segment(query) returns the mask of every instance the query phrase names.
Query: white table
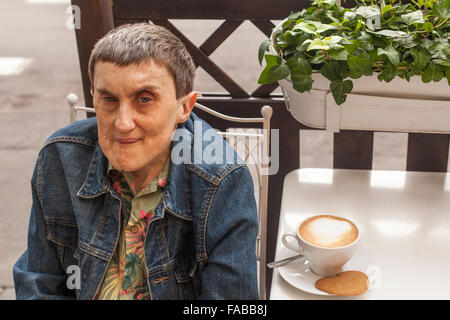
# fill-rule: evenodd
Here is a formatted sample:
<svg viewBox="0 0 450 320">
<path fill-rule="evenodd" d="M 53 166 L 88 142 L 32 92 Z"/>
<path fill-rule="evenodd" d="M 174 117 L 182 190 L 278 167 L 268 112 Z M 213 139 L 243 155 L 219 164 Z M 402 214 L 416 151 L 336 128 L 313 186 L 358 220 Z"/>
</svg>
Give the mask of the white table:
<svg viewBox="0 0 450 320">
<path fill-rule="evenodd" d="M 277 268 L 273 273 L 270 299 L 450 299 L 450 174 L 446 173 L 363 170 L 319 169 L 298 169 L 289 173 L 285 178 L 284 182 L 275 260 L 280 259 L 280 250 L 286 250 L 281 243 L 281 235 L 285 232 L 295 232 L 295 226 L 302 217 L 316 214 L 327 213 L 347 217 L 356 221 L 360 227 L 362 247 L 369 251 L 376 264 L 378 274 L 377 279 L 370 289 L 363 295 L 350 297 L 322 296 L 306 293 L 294 287 L 282 278 Z"/>
</svg>

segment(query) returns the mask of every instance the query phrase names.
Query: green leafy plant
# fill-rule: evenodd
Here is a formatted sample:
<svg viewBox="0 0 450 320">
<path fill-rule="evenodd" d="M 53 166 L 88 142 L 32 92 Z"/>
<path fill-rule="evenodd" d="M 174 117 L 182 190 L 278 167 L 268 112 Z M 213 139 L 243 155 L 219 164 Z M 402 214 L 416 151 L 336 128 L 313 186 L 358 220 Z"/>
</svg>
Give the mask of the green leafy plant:
<svg viewBox="0 0 450 320">
<path fill-rule="evenodd" d="M 346 95 L 354 89 L 352 80 L 376 73 L 378 80 L 389 82 L 397 76 L 408 81 L 414 75 L 420 75 L 423 82 L 439 81 L 446 76 L 450 86 L 450 0 L 412 0 L 407 4 L 402 4 L 400 0 L 367 0 L 357 3 L 357 7 L 347 8 L 337 6 L 335 0 L 314 0 L 309 7 L 288 16 L 273 30 L 272 37 L 261 44 L 258 55 L 260 66 L 265 59 L 266 64 L 257 83 L 266 84 L 290 77 L 294 88 L 300 92 L 311 91 L 313 80 L 311 76 L 313 72 L 319 72 L 330 81 L 330 89 L 338 106 L 346 101 Z"/>
</svg>

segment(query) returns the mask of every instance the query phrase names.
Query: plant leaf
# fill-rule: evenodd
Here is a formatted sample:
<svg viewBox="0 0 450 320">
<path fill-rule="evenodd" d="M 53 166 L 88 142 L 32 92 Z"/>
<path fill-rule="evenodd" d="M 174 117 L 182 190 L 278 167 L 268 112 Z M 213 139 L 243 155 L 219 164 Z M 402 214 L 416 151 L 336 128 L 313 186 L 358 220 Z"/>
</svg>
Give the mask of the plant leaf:
<svg viewBox="0 0 450 320">
<path fill-rule="evenodd" d="M 423 75 L 422 76 L 422 81 L 426 83 L 433 81 L 437 82 L 441 80 L 443 78 L 444 74 L 440 67 L 434 64 L 430 64 L 424 71 Z"/>
<path fill-rule="evenodd" d="M 385 66 L 383 70 L 378 76 L 378 80 L 384 80 L 385 82 L 389 82 L 395 78 L 397 74 L 397 69 L 395 66 L 388 62 Z"/>
<path fill-rule="evenodd" d="M 345 40 L 343 37 L 334 35 L 326 37 L 323 39 L 324 43 L 329 44 L 337 44 Z"/>
<path fill-rule="evenodd" d="M 324 50 L 328 50 L 330 47 L 324 43 L 321 39 L 317 38 L 313 39 L 315 40 L 310 41 L 310 44 L 306 50 L 307 51 L 322 49 Z M 305 41 L 306 42 L 309 40 Z"/>
<path fill-rule="evenodd" d="M 305 41 L 309 39 L 308 38 L 305 34 L 300 34 L 296 36 L 296 43 L 297 45 L 296 50 L 301 52 L 305 51 L 305 47 L 303 46 Z"/>
<path fill-rule="evenodd" d="M 429 31 L 427 32 L 432 32 L 433 30 L 433 24 L 429 22 L 426 22 L 422 24 L 419 29 L 422 30 Z"/>
<path fill-rule="evenodd" d="M 422 40 L 422 46 L 427 49 L 429 49 L 433 44 L 434 43 L 430 40 L 426 38 Z"/>
<path fill-rule="evenodd" d="M 417 46 L 417 44 L 415 40 L 414 41 L 414 37 L 412 34 L 404 37 L 397 37 L 392 40 L 401 47 L 407 48 L 411 48 Z"/>
<path fill-rule="evenodd" d="M 328 30 L 332 30 L 336 29 L 336 27 L 331 25 L 319 23 L 317 24 L 316 25 L 316 31 L 317 33 L 321 33 L 326 31 Z"/>
<path fill-rule="evenodd" d="M 378 7 L 374 6 L 362 6 L 357 8 L 356 13 L 357 14 L 365 18 L 365 19 L 379 15 L 380 15 L 380 11 Z"/>
<path fill-rule="evenodd" d="M 353 84 L 351 80 L 335 80 L 330 83 L 330 88 L 334 99 L 337 105 L 340 105 L 345 102 L 347 96 L 348 95 L 346 94 L 351 92 L 353 88 Z"/>
<path fill-rule="evenodd" d="M 316 31 L 314 26 L 307 23 L 303 21 L 293 27 L 293 31 L 300 30 L 306 33 L 312 34 L 316 34 Z"/>
<path fill-rule="evenodd" d="M 382 1 L 382 15 L 390 10 L 391 10 L 392 6 L 393 5 L 388 4 L 390 5 L 386 5 L 384 1 Z"/>
<path fill-rule="evenodd" d="M 265 54 L 266 68 L 270 68 L 276 65 L 281 64 L 282 61 L 280 57 L 276 55 L 271 55 L 267 54 L 266 56 Z"/>
<path fill-rule="evenodd" d="M 379 56 L 384 55 L 386 55 L 391 64 L 392 63 L 396 68 L 399 65 L 400 61 L 400 57 L 398 51 L 391 45 L 390 45 L 384 48 L 379 48 L 377 49 L 377 53 Z"/>
<path fill-rule="evenodd" d="M 296 76 L 291 76 L 291 79 L 293 84 L 293 88 L 298 91 L 301 92 L 310 91 L 312 88 L 313 79 L 309 76 L 300 76 L 294 75 Z"/>
<path fill-rule="evenodd" d="M 269 38 L 262 43 L 261 44 L 259 48 L 258 55 L 258 60 L 260 65 L 262 65 L 262 60 L 263 62 L 265 52 L 269 51 L 270 42 Z"/>
<path fill-rule="evenodd" d="M 450 67 L 450 60 L 448 59 L 435 59 L 434 58 L 433 63 L 447 67 Z"/>
<path fill-rule="evenodd" d="M 376 31 L 372 31 L 367 29 L 366 31 L 372 34 L 374 34 L 389 37 L 405 37 L 409 35 L 407 33 L 402 31 L 398 31 L 387 29 Z"/>
<path fill-rule="evenodd" d="M 293 56 L 286 61 L 286 64 L 289 68 L 292 74 L 293 73 L 305 75 L 311 75 L 312 73 L 312 68 L 309 62 L 305 59 L 299 56 Z"/>
<path fill-rule="evenodd" d="M 321 67 L 320 72 L 324 77 L 331 81 L 338 80 L 342 80 L 342 76 L 340 72 L 340 67 L 339 62 L 335 61 L 331 61 L 326 63 Z"/>
<path fill-rule="evenodd" d="M 350 71 L 350 77 L 354 79 L 358 78 L 364 75 L 371 75 L 372 73 L 372 62 L 370 56 L 370 55 L 365 52 L 364 53 L 358 56 L 348 56 L 348 64 Z"/>
<path fill-rule="evenodd" d="M 364 50 L 371 51 L 374 49 L 374 45 L 371 42 L 358 39 L 354 39 L 356 40 L 352 40 L 352 43 L 359 47 L 363 48 Z"/>
<path fill-rule="evenodd" d="M 310 58 L 310 63 L 313 64 L 322 64 L 326 62 L 326 60 L 324 56 L 323 55 L 321 50 L 317 50 L 315 55 L 311 60 Z"/>
<path fill-rule="evenodd" d="M 410 25 L 416 23 L 423 23 L 425 22 L 422 11 L 420 10 L 419 10 L 406 14 L 401 15 L 401 17 L 406 24 Z"/>
<path fill-rule="evenodd" d="M 269 84 L 285 78 L 290 74 L 289 67 L 285 64 L 283 64 L 281 58 L 277 56 L 271 55 L 265 55 L 266 63 L 267 63 L 265 68 L 262 72 L 258 81 L 259 84 Z"/>
<path fill-rule="evenodd" d="M 294 89 L 300 92 L 311 91 L 312 87 L 313 80 L 311 78 L 312 68 L 309 62 L 305 59 L 301 57 L 297 56 L 293 56 L 286 61 L 286 65 L 287 65 L 290 71 Z"/>
<path fill-rule="evenodd" d="M 346 11 L 345 10 L 344 15 L 342 19 L 344 20 L 349 19 L 347 20 L 352 20 L 356 17 L 356 13 L 353 11 Z"/>
<path fill-rule="evenodd" d="M 414 72 L 418 72 L 425 68 L 429 61 L 431 56 L 428 51 L 424 48 L 412 48 L 410 51 L 413 57 L 414 61 Z"/>
<path fill-rule="evenodd" d="M 287 31 L 283 33 L 278 36 L 277 43 L 281 44 L 292 45 L 296 44 L 296 35 L 297 35 L 294 31 L 290 30 L 287 30 Z"/>
<path fill-rule="evenodd" d="M 272 83 L 285 78 L 289 75 L 290 72 L 288 67 L 284 64 L 280 64 L 273 67 L 268 70 L 267 75 L 266 83 Z"/>
<path fill-rule="evenodd" d="M 307 33 L 314 34 L 318 34 L 324 32 L 328 30 L 332 30 L 337 29 L 336 27 L 328 24 L 323 24 L 317 21 L 310 21 L 304 20 L 294 26 L 293 30 L 300 30 Z"/>
<path fill-rule="evenodd" d="M 450 0 L 441 0 L 439 1 L 434 3 L 433 10 L 434 13 L 439 16 L 443 18 L 450 18 Z"/>
<path fill-rule="evenodd" d="M 334 60 L 345 61 L 347 60 L 348 56 L 348 51 L 343 48 L 344 49 L 337 50 L 331 49 L 327 51 L 327 53 L 328 57 Z"/>
</svg>

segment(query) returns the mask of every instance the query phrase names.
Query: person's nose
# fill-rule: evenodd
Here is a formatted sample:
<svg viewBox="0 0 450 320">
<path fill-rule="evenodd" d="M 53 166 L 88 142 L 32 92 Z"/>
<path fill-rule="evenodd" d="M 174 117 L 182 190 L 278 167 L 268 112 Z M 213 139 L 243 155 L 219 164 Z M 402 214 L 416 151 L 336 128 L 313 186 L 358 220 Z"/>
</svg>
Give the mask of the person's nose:
<svg viewBox="0 0 450 320">
<path fill-rule="evenodd" d="M 133 114 L 133 110 L 131 106 L 127 103 L 122 103 L 119 107 L 119 111 L 115 121 L 115 125 L 116 129 L 120 132 L 128 132 L 134 129 L 136 125 L 135 124 Z"/>
</svg>

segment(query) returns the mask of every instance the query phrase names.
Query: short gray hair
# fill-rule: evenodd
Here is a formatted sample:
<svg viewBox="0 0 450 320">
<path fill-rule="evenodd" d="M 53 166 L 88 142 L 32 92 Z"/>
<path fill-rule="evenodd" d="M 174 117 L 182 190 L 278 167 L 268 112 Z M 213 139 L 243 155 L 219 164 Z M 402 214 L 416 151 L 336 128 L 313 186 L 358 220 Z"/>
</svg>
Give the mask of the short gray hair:
<svg viewBox="0 0 450 320">
<path fill-rule="evenodd" d="M 93 87 L 95 65 L 97 61 L 110 62 L 114 63 L 120 66 L 127 66 L 131 64 L 138 64 L 152 59 L 156 62 L 168 68 L 174 79 L 177 99 L 193 91 L 193 85 L 195 74 L 195 66 L 193 61 L 182 41 L 165 28 L 149 23 L 137 23 L 135 24 L 126 24 L 118 27 L 110 31 L 96 43 L 91 53 L 88 70 L 91 88 Z"/>
</svg>

